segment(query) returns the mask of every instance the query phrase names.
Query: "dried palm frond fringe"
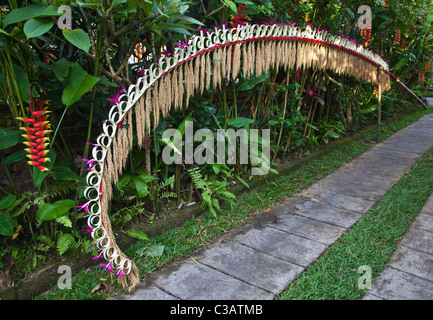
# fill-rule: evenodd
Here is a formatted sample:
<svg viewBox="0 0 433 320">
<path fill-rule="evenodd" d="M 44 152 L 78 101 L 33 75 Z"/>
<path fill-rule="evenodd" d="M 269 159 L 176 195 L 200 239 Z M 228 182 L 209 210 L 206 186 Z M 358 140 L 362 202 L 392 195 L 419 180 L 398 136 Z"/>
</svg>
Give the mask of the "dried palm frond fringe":
<svg viewBox="0 0 433 320">
<path fill-rule="evenodd" d="M 208 50 L 176 66 L 156 80 L 152 86 L 148 88 L 135 105 L 135 128 L 139 147 L 143 148 L 145 138 L 151 135 L 151 116 L 153 116 L 153 128 L 157 127 L 162 118 L 166 116 L 171 108 L 178 109 L 188 106 L 189 100 L 196 92 L 202 93 L 211 87 L 219 88 L 225 84 L 228 79 L 237 80 L 241 73 L 244 78 L 260 75 L 274 69 L 283 68 L 287 71 L 296 68 L 320 70 L 329 70 L 341 75 L 352 76 L 364 81 L 368 81 L 376 85 L 380 82 L 384 90 L 390 90 L 390 78 L 387 73 L 381 72 L 380 79 L 377 78 L 378 72 L 378 67 L 370 62 L 358 56 L 331 46 L 327 46 L 315 43 L 296 41 L 261 40 L 240 42 L 218 47 L 212 50 Z M 112 193 L 112 185 L 117 183 L 132 147 L 133 127 L 133 118 L 131 110 L 123 120 L 108 150 L 104 167 L 104 173 L 101 183 L 101 219 L 110 239 L 112 246 L 124 257 L 117 245 L 112 232 L 107 212 Z M 132 270 L 124 277 L 117 278 L 126 288 L 131 289 L 138 281 L 138 270 L 132 261 Z"/>
</svg>

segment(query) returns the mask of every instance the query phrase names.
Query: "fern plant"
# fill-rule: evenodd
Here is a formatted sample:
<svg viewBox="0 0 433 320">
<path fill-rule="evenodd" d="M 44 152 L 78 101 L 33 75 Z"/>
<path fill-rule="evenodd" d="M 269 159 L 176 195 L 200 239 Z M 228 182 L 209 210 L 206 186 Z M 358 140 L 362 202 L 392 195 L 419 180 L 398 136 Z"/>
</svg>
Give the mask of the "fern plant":
<svg viewBox="0 0 433 320">
<path fill-rule="evenodd" d="M 217 216 L 217 211 L 221 212 L 219 200 L 222 200 L 233 204 L 235 198 L 234 194 L 227 190 L 227 186 L 230 184 L 226 180 L 222 181 L 217 180 L 211 181 L 205 180 L 198 167 L 193 168 L 188 170 L 188 171 L 194 184 L 197 189 L 202 191 L 201 195 L 203 200 L 199 210 L 203 211 L 207 207 L 209 211 L 213 216 Z"/>
</svg>

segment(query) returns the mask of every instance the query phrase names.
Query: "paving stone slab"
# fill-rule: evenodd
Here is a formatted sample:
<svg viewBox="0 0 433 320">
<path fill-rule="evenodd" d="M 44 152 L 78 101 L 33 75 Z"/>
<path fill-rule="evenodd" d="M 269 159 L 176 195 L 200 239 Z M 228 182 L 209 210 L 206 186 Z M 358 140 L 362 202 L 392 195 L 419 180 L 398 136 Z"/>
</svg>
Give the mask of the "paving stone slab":
<svg viewBox="0 0 433 320">
<path fill-rule="evenodd" d="M 273 299 L 273 294 L 225 274 L 202 264 L 192 263 L 184 263 L 174 269 L 168 267 L 161 272 L 155 281 L 156 285 L 160 287 L 165 291 L 183 300 L 268 300 Z"/>
<path fill-rule="evenodd" d="M 433 282 L 427 281 L 410 274 L 391 268 L 387 268 L 376 280 L 364 299 L 371 298 L 374 296 L 387 300 L 433 300 Z"/>
<path fill-rule="evenodd" d="M 314 261 L 327 247 L 325 244 L 290 234 L 268 226 L 263 229 L 252 229 L 245 234 L 236 236 L 235 240 L 247 246 L 272 256 L 297 265 L 305 267 Z"/>
<path fill-rule="evenodd" d="M 423 230 L 415 228 L 411 228 L 409 232 L 405 234 L 403 239 L 400 244 L 400 245 L 427 253 L 433 255 L 433 233 Z"/>
<path fill-rule="evenodd" d="M 331 225 L 321 222 L 300 216 L 283 215 L 279 216 L 277 222 L 271 223 L 269 225 L 275 228 L 286 232 L 328 245 L 334 243 L 339 237 L 345 233 L 347 229 Z"/>
<path fill-rule="evenodd" d="M 334 207 L 320 203 L 315 201 L 311 201 L 301 196 L 296 196 L 284 202 L 291 212 L 297 215 L 326 223 L 334 226 L 341 227 L 346 229 L 350 227 L 361 218 L 361 214 L 356 212 L 345 209 Z"/>
<path fill-rule="evenodd" d="M 348 178 L 367 180 L 372 183 L 378 181 L 391 178 L 396 178 L 401 177 L 401 174 L 408 170 L 415 164 L 417 159 L 413 158 L 399 158 L 393 155 L 388 155 L 377 153 L 371 153 L 355 159 L 339 169 L 329 176 L 331 177 L 344 175 Z"/>
<path fill-rule="evenodd" d="M 433 236 L 433 215 L 423 214 L 425 213 L 420 213 L 413 224 L 412 223 L 412 227 L 424 230 L 429 232 L 432 233 L 432 238 Z"/>
<path fill-rule="evenodd" d="M 433 195 L 431 195 L 425 204 L 422 210 L 421 211 L 422 214 L 433 215 Z"/>
<path fill-rule="evenodd" d="M 365 199 L 361 197 L 355 197 L 345 194 L 331 190 L 325 189 L 321 189 L 313 186 L 303 191 L 299 194 L 303 197 L 309 200 L 313 201 L 341 209 L 354 211 L 362 214 L 368 211 L 376 202 Z"/>
<path fill-rule="evenodd" d="M 421 155 L 421 153 L 416 153 L 412 152 L 402 151 L 391 148 L 387 148 L 386 146 L 382 145 L 376 145 L 376 146 L 359 156 L 358 158 L 361 159 L 369 158 L 377 156 L 383 156 L 394 157 L 403 158 L 414 159 L 418 159 Z M 401 159 L 397 160 L 401 161 Z"/>
<path fill-rule="evenodd" d="M 431 137 L 422 139 L 420 138 L 398 138 L 390 140 L 386 140 L 379 145 L 383 146 L 387 146 L 390 148 L 401 151 L 418 153 L 423 154 L 431 147 Z"/>
<path fill-rule="evenodd" d="M 202 257 L 197 259 L 198 262 L 209 266 L 255 286 L 277 294 L 284 290 L 290 282 L 294 280 L 304 269 L 304 268 L 274 257 L 238 243 L 229 242 L 218 246 L 206 251 Z"/>
<path fill-rule="evenodd" d="M 323 182 L 327 182 L 335 180 L 346 182 L 348 181 L 352 184 L 357 185 L 369 186 L 373 188 L 389 189 L 400 179 L 403 177 L 406 172 L 410 170 L 415 161 L 411 163 L 403 164 L 387 163 L 383 163 L 379 166 L 371 162 L 369 163 L 364 163 L 358 167 L 356 163 L 340 168 L 338 172 L 339 173 L 322 180 Z"/>
<path fill-rule="evenodd" d="M 314 183 L 311 187 L 315 189 L 328 190 L 339 193 L 354 197 L 358 197 L 363 198 L 370 201 L 376 202 L 384 196 L 386 192 L 389 187 L 395 184 L 395 182 L 390 180 L 383 180 L 381 184 L 383 187 L 377 187 L 371 182 L 366 182 L 364 176 L 364 181 L 357 180 L 345 178 L 342 174 L 340 179 L 334 176 L 325 178 L 318 182 Z"/>
<path fill-rule="evenodd" d="M 431 281 L 433 281 L 433 255 L 425 253 L 409 248 L 403 246 L 399 246 L 394 253 L 391 258 L 389 265 L 390 266 L 401 271 L 412 274 L 421 278 Z"/>
</svg>

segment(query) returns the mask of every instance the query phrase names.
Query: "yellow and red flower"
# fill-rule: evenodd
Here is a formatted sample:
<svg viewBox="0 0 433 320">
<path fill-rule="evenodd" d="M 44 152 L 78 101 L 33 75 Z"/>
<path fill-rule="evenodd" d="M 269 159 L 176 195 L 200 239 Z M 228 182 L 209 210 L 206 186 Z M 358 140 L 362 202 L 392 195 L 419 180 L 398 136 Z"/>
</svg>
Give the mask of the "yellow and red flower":
<svg viewBox="0 0 433 320">
<path fill-rule="evenodd" d="M 47 99 L 42 101 L 35 101 L 33 108 L 31 103 L 30 106 L 30 117 L 17 117 L 17 119 L 22 121 L 28 125 L 27 127 L 21 127 L 19 128 L 27 133 L 22 135 L 27 140 L 23 142 L 28 148 L 24 149 L 29 153 L 27 156 L 30 160 L 28 164 L 36 167 L 41 171 L 49 171 L 43 164 L 50 161 L 49 157 L 45 157 L 48 152 L 47 148 L 49 145 L 49 139 L 46 135 L 53 131 L 50 128 L 50 122 L 47 120 L 49 112 L 46 107 L 42 108 L 43 105 L 47 103 Z"/>
<path fill-rule="evenodd" d="M 241 26 L 246 24 L 246 21 L 244 21 L 250 18 L 246 15 L 241 14 L 244 10 L 248 10 L 248 8 L 241 4 L 241 8 L 239 9 L 237 9 L 238 15 L 239 16 L 231 15 L 231 20 L 233 20 L 231 23 L 233 27 Z"/>
<path fill-rule="evenodd" d="M 397 29 L 396 32 L 394 44 L 396 45 L 400 43 L 401 33 L 400 29 Z"/>
<path fill-rule="evenodd" d="M 371 29 L 365 28 L 363 28 L 361 32 L 361 35 L 362 37 L 365 41 L 365 46 L 367 47 L 371 39 Z"/>
</svg>

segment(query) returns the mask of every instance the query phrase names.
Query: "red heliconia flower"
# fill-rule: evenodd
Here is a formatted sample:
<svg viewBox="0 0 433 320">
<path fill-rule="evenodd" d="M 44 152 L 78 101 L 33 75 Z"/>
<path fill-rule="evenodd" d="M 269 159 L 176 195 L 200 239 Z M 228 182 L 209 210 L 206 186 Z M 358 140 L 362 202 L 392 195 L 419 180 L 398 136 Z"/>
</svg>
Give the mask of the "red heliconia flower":
<svg viewBox="0 0 433 320">
<path fill-rule="evenodd" d="M 379 98 L 378 88 L 376 85 L 375 88 L 374 93 L 376 98 Z"/>
<path fill-rule="evenodd" d="M 428 61 L 425 67 L 425 72 L 427 73 L 431 71 L 431 61 Z"/>
<path fill-rule="evenodd" d="M 365 46 L 367 47 L 371 39 L 371 29 L 365 28 L 363 29 L 362 29 L 361 33 L 362 37 L 365 41 Z"/>
<path fill-rule="evenodd" d="M 387 0 L 385 0 L 382 5 L 383 7 L 387 7 Z"/>
<path fill-rule="evenodd" d="M 237 26 L 241 26 L 246 24 L 246 22 L 242 20 L 249 18 L 247 17 L 249 16 L 241 14 L 242 12 L 243 11 L 248 9 L 248 8 L 241 4 L 241 8 L 239 9 L 237 9 L 238 15 L 238 16 L 231 15 L 231 19 L 235 21 L 233 21 L 231 22 L 232 26 L 236 28 Z"/>
<path fill-rule="evenodd" d="M 41 171 L 49 171 L 43 164 L 51 160 L 45 156 L 48 152 L 47 148 L 49 139 L 46 135 L 53 131 L 50 128 L 50 123 L 47 118 L 49 112 L 46 108 L 42 108 L 43 105 L 47 103 L 47 100 L 37 101 L 35 99 L 34 103 L 31 103 L 29 108 L 30 110 L 31 117 L 16 117 L 20 120 L 29 125 L 28 127 L 21 127 L 19 128 L 27 133 L 22 135 L 26 140 L 24 144 L 29 147 L 24 150 L 30 153 L 26 156 L 30 159 L 27 164 L 37 167 Z"/>
<path fill-rule="evenodd" d="M 396 45 L 400 43 L 401 32 L 399 28 L 398 30 L 397 28 L 396 33 L 394 44 Z"/>
<path fill-rule="evenodd" d="M 424 84 L 424 74 L 422 71 L 419 76 L 419 84 L 422 85 Z"/>
</svg>

